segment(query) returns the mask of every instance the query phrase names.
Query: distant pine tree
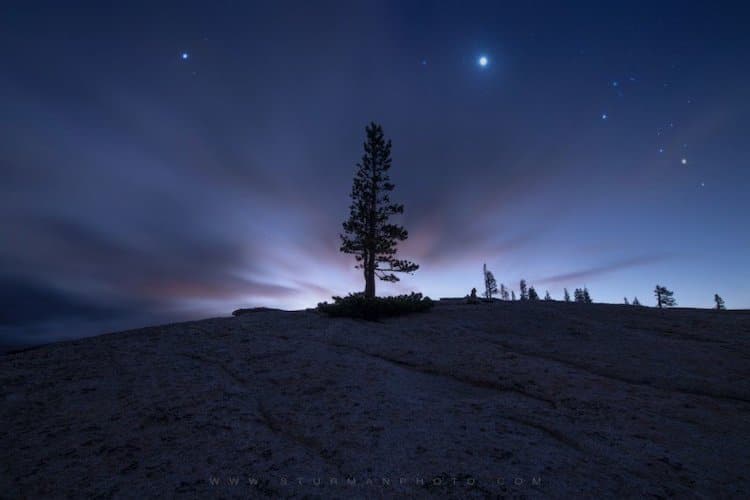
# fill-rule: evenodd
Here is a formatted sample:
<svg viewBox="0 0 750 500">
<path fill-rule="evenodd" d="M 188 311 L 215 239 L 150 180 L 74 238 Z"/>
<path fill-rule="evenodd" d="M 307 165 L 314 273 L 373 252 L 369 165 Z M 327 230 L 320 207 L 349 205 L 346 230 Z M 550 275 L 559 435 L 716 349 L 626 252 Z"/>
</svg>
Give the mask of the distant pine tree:
<svg viewBox="0 0 750 500">
<path fill-rule="evenodd" d="M 529 293 L 527 287 L 526 281 L 522 278 L 520 281 L 520 300 L 524 301 L 529 299 Z"/>
<path fill-rule="evenodd" d="M 638 297 L 634 297 L 633 302 L 632 300 L 632 305 L 635 306 L 639 306 L 641 305 L 637 298 Z"/>
<path fill-rule="evenodd" d="M 485 299 L 491 300 L 493 295 L 498 293 L 497 284 L 492 272 L 487 269 L 486 264 L 484 264 L 483 270 L 484 274 L 485 284 Z"/>
<path fill-rule="evenodd" d="M 583 302 L 587 304 L 589 304 L 593 303 L 593 300 L 591 298 L 588 290 L 587 287 L 584 287 L 583 292 Z"/>
<path fill-rule="evenodd" d="M 343 224 L 344 234 L 340 235 L 342 243 L 340 252 L 354 254 L 357 262 L 356 268 L 363 269 L 365 284 L 364 296 L 372 299 L 375 295 L 375 277 L 388 282 L 395 282 L 400 280 L 394 273 L 413 273 L 418 269 L 418 265 L 409 261 L 395 259 L 397 242 L 407 240 L 408 232 L 401 226 L 389 223 L 390 216 L 403 213 L 404 205 L 391 202 L 389 193 L 395 186 L 390 181 L 388 172 L 391 167 L 391 140 L 386 141 L 380 124 L 371 123 L 366 129 L 365 151 L 354 178 L 351 194 L 350 216 Z M 387 264 L 386 268 L 381 268 L 380 264 Z"/>
<path fill-rule="evenodd" d="M 564 288 L 564 301 L 566 302 L 570 302 L 571 300 L 570 294 L 569 293 L 567 289 L 568 288 Z"/>
<path fill-rule="evenodd" d="M 585 301 L 584 297 L 583 290 L 577 287 L 574 291 L 574 301 L 577 303 L 584 303 Z"/>
<path fill-rule="evenodd" d="M 529 288 L 528 293 L 528 300 L 532 300 L 535 301 L 539 300 L 539 297 L 536 291 L 533 286 Z"/>
<path fill-rule="evenodd" d="M 714 300 L 716 304 L 716 309 L 719 310 L 724 310 L 725 308 L 725 304 L 723 299 L 717 294 L 714 295 Z"/>
<path fill-rule="evenodd" d="M 548 290 L 545 293 L 544 301 L 551 301 L 552 299 Z"/>
<path fill-rule="evenodd" d="M 624 304 L 626 305 L 630 305 L 627 297 L 624 297 Z"/>
<path fill-rule="evenodd" d="M 514 291 L 511 291 L 511 299 L 512 301 L 516 301 L 516 296 Z"/>
<path fill-rule="evenodd" d="M 672 307 L 676 305 L 676 301 L 673 296 L 675 292 L 668 290 L 665 286 L 656 285 L 654 292 L 654 294 L 657 300 L 657 305 L 659 308 L 668 307 Z"/>
<path fill-rule="evenodd" d="M 509 300 L 509 293 L 507 289 L 504 284 L 501 284 L 500 289 L 500 295 L 501 299 L 505 301 Z"/>
</svg>

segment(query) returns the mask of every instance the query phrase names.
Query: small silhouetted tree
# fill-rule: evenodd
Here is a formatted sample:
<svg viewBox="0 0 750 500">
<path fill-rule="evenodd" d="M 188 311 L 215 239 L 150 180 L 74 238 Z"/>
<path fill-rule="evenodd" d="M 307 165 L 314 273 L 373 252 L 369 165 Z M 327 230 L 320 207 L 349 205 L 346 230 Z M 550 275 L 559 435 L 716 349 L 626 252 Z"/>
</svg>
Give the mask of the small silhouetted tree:
<svg viewBox="0 0 750 500">
<path fill-rule="evenodd" d="M 577 287 L 574 291 L 574 301 L 577 303 L 583 303 L 585 302 L 583 292 L 583 290 Z"/>
<path fill-rule="evenodd" d="M 676 305 L 676 301 L 673 296 L 675 292 L 668 290 L 665 286 L 656 285 L 654 292 L 654 294 L 657 300 L 657 305 L 659 308 L 668 307 L 672 307 Z"/>
<path fill-rule="evenodd" d="M 634 297 L 633 302 L 632 300 L 632 305 L 635 306 L 639 306 L 641 305 L 637 298 L 638 297 Z"/>
<path fill-rule="evenodd" d="M 511 291 L 511 299 L 512 301 L 516 301 L 516 296 L 514 291 Z"/>
<path fill-rule="evenodd" d="M 548 290 L 545 293 L 544 301 L 551 301 L 552 299 Z"/>
<path fill-rule="evenodd" d="M 492 272 L 487 269 L 486 264 L 484 264 L 483 270 L 484 274 L 485 284 L 485 298 L 491 300 L 493 295 L 498 293 L 497 285 L 496 281 Z"/>
<path fill-rule="evenodd" d="M 725 308 L 725 304 L 723 299 L 717 294 L 714 295 L 714 300 L 716 304 L 716 309 L 719 310 L 724 310 Z"/>
<path fill-rule="evenodd" d="M 500 295 L 501 299 L 506 301 L 509 300 L 509 293 L 507 289 L 504 284 L 501 284 L 500 289 Z"/>
<path fill-rule="evenodd" d="M 526 282 L 523 278 L 521 281 L 520 279 L 520 300 L 527 300 L 529 299 L 529 295 Z"/>
<path fill-rule="evenodd" d="M 587 304 L 589 304 L 593 303 L 593 300 L 592 300 L 588 290 L 585 286 L 582 292 L 583 296 L 583 302 Z"/>
<path fill-rule="evenodd" d="M 531 286 L 528 291 L 528 300 L 532 300 L 536 301 L 539 300 L 539 296 L 533 286 Z"/>
<path fill-rule="evenodd" d="M 630 305 L 629 301 L 627 297 L 624 297 L 624 304 L 626 305 Z"/>
<path fill-rule="evenodd" d="M 389 223 L 390 216 L 403 213 L 404 205 L 392 203 L 389 194 L 395 187 L 390 181 L 388 172 L 391 167 L 391 141 L 384 138 L 382 127 L 372 122 L 366 129 L 366 140 L 364 144 L 364 152 L 353 181 L 349 219 L 343 223 L 344 234 L 340 235 L 342 243 L 340 252 L 354 254 L 357 262 L 356 268 L 363 269 L 365 284 L 364 296 L 372 299 L 375 295 L 375 277 L 388 282 L 395 282 L 400 280 L 394 273 L 413 273 L 418 269 L 418 265 L 409 261 L 396 259 L 397 242 L 407 240 L 408 232 L 401 226 Z"/>
<path fill-rule="evenodd" d="M 568 288 L 564 288 L 564 301 L 566 302 L 570 302 L 571 300 L 570 295 L 567 289 Z"/>
</svg>

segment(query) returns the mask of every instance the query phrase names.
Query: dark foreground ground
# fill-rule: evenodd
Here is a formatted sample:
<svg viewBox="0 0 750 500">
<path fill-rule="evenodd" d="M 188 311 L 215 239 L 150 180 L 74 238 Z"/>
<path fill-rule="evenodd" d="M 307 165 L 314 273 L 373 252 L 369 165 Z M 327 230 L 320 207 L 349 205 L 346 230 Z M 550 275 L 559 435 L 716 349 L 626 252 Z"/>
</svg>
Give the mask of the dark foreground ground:
<svg viewBox="0 0 750 500">
<path fill-rule="evenodd" d="M 750 497 L 750 313 L 685 310 L 662 311 L 625 306 L 514 302 L 476 305 L 438 305 L 432 312 L 376 323 L 324 318 L 312 312 L 266 312 L 131 331 L 52 345 L 0 357 L 0 497 L 203 497 L 310 496 L 319 498 L 513 496 L 533 498 L 624 497 Z"/>
</svg>

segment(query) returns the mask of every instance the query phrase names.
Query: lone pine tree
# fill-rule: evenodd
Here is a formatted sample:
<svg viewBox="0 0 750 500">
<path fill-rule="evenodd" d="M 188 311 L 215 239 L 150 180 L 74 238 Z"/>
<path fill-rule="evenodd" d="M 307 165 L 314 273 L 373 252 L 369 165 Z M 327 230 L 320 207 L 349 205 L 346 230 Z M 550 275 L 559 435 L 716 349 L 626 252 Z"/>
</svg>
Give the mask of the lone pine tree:
<svg viewBox="0 0 750 500">
<path fill-rule="evenodd" d="M 528 300 L 529 298 L 527 286 L 525 279 L 521 279 L 520 282 L 519 286 L 520 290 L 520 300 Z"/>
<path fill-rule="evenodd" d="M 591 297 L 587 288 L 585 286 L 582 292 L 583 300 L 584 303 L 589 304 L 593 303 L 593 301 Z"/>
<path fill-rule="evenodd" d="M 391 141 L 384 138 L 382 127 L 373 122 L 366 129 L 366 138 L 362 160 L 358 163 L 353 183 L 349 219 L 343 223 L 344 234 L 340 235 L 342 241 L 341 252 L 355 255 L 358 269 L 362 269 L 365 281 L 364 297 L 375 298 L 375 277 L 387 282 L 395 282 L 400 280 L 394 273 L 413 273 L 418 269 L 418 265 L 410 261 L 396 259 L 397 242 L 407 240 L 408 232 L 402 226 L 390 223 L 389 219 L 391 215 L 403 213 L 403 204 L 392 203 L 389 194 L 395 186 L 390 180 L 388 173 L 392 163 L 391 154 Z"/>
<path fill-rule="evenodd" d="M 714 300 L 716 304 L 716 309 L 719 310 L 724 310 L 725 308 L 725 304 L 723 299 L 717 294 L 714 295 Z"/>
<path fill-rule="evenodd" d="M 665 286 L 656 285 L 654 292 L 654 294 L 657 300 L 657 304 L 658 308 L 668 307 L 672 307 L 676 305 L 676 301 L 673 296 L 675 292 L 668 290 Z"/>
<path fill-rule="evenodd" d="M 492 272 L 487 269 L 486 264 L 484 264 L 483 271 L 485 282 L 485 298 L 491 300 L 493 295 L 498 293 L 497 284 L 496 280 Z"/>
</svg>

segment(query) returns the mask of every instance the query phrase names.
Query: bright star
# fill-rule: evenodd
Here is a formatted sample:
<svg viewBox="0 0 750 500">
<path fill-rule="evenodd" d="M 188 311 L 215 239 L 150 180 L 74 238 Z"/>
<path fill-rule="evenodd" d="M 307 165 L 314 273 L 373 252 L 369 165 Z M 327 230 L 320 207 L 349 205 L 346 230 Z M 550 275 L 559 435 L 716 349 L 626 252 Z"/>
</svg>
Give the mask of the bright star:
<svg viewBox="0 0 750 500">
<path fill-rule="evenodd" d="M 489 61 L 487 57 L 485 56 L 481 56 L 478 60 L 478 64 L 482 67 L 486 67 L 488 65 Z"/>
<path fill-rule="evenodd" d="M 682 158 L 681 160 L 681 164 L 684 165 L 688 164 L 687 163 L 687 159 L 686 158 Z"/>
<path fill-rule="evenodd" d="M 189 54 L 187 52 L 183 52 L 181 55 L 181 59 L 183 60 L 187 60 L 189 58 Z"/>
<path fill-rule="evenodd" d="M 608 119 L 608 115 L 605 113 L 604 112 L 601 116 L 602 121 L 603 120 L 607 120 Z"/>
<path fill-rule="evenodd" d="M 658 153 L 664 153 L 664 148 L 662 147 L 660 147 L 658 151 L 660 152 Z"/>
</svg>

